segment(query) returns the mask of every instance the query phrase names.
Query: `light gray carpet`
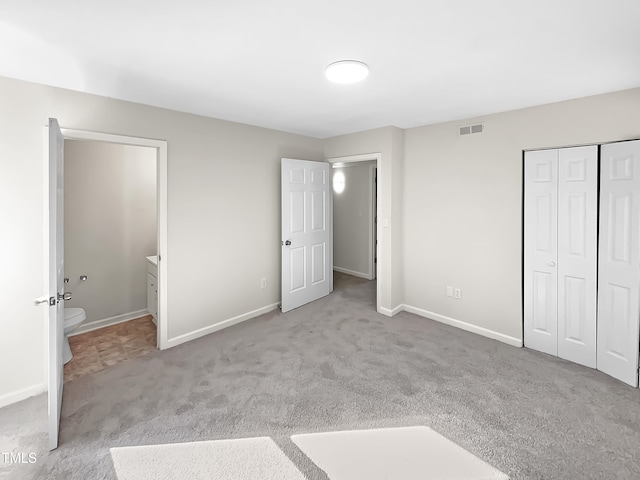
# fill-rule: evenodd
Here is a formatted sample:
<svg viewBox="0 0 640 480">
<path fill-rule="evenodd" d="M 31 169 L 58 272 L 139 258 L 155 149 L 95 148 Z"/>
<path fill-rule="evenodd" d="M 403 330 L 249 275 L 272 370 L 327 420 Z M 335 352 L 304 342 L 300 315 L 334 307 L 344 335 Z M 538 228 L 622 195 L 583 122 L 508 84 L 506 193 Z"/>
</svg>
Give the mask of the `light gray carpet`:
<svg viewBox="0 0 640 480">
<path fill-rule="evenodd" d="M 596 371 L 525 349 L 515 348 L 404 312 L 391 319 L 374 312 L 375 283 L 336 274 L 336 293 L 286 314 L 273 312 L 164 352 L 159 351 L 66 384 L 61 427 L 61 446 L 50 454 L 45 453 L 46 397 L 42 395 L 0 410 L 0 452 L 7 448 L 39 452 L 36 465 L 6 466 L 0 461 L 0 478 L 115 479 L 115 474 L 109 453 L 109 447 L 266 436 L 272 437 L 298 468 L 312 480 L 326 480 L 326 476 L 299 451 L 288 437 L 301 433 L 418 425 L 428 426 L 515 479 L 640 479 L 640 392 Z"/>
</svg>

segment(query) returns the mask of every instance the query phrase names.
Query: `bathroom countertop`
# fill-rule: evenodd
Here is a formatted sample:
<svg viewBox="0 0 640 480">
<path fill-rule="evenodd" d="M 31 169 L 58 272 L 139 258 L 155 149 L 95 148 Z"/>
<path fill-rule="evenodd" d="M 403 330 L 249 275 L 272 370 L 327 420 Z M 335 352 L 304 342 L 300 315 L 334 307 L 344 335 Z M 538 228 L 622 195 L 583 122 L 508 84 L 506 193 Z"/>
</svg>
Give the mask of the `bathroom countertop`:
<svg viewBox="0 0 640 480">
<path fill-rule="evenodd" d="M 152 264 L 156 266 L 157 266 L 157 256 L 149 256 L 145 258 Z"/>
</svg>

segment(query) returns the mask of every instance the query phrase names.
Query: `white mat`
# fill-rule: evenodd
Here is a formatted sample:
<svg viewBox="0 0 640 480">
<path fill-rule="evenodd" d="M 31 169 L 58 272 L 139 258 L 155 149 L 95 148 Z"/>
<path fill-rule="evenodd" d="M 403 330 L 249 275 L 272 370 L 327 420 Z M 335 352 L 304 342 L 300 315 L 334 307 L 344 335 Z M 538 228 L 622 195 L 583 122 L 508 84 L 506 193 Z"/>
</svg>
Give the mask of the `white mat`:
<svg viewBox="0 0 640 480">
<path fill-rule="evenodd" d="M 273 441 L 267 437 L 159 445 L 114 448 L 110 449 L 118 480 L 197 480 L 201 479 L 214 480 L 305 480 L 304 476 L 290 461 Z"/>
<path fill-rule="evenodd" d="M 377 480 L 508 480 L 508 476 L 486 463 L 456 444 L 427 427 L 414 427 L 335 432 L 295 435 L 291 437 L 293 442 L 318 466 L 325 471 L 330 480 L 352 480 L 356 479 Z"/>
</svg>

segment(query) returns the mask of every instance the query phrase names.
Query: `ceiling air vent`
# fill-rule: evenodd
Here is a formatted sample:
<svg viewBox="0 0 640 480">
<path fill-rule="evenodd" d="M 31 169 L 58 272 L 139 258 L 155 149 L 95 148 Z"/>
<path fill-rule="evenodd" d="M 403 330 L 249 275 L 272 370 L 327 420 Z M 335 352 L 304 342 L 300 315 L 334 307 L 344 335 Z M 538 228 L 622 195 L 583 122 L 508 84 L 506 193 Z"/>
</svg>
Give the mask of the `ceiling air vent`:
<svg viewBox="0 0 640 480">
<path fill-rule="evenodd" d="M 484 128 L 483 124 L 474 124 L 476 125 L 471 125 L 463 126 L 459 128 L 459 134 L 460 136 L 478 133 L 482 133 Z"/>
</svg>

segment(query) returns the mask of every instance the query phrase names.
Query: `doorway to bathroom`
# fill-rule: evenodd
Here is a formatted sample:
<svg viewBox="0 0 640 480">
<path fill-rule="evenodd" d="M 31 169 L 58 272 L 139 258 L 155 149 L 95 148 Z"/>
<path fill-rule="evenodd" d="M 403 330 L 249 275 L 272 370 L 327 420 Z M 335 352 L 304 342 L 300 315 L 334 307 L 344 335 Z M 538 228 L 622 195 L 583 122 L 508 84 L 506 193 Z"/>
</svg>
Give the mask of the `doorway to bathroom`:
<svg viewBox="0 0 640 480">
<path fill-rule="evenodd" d="M 63 380 L 69 381 L 157 349 L 156 309 L 151 302 L 156 292 L 149 292 L 149 284 L 157 284 L 156 262 L 152 265 L 149 260 L 157 258 L 157 161 L 156 148 L 108 142 L 65 139 L 64 144 L 64 271 L 65 292 L 72 292 L 72 298 L 65 302 L 65 333 L 68 337 Z M 84 319 L 78 326 L 70 325 L 77 322 L 66 320 L 78 311 Z M 148 282 L 148 271 L 154 268 L 153 282 Z"/>
<path fill-rule="evenodd" d="M 74 359 L 65 365 L 65 381 L 99 370 L 166 345 L 166 162 L 166 142 L 148 139 L 62 129 L 64 138 L 65 256 L 65 291 L 72 292 L 72 299 L 66 302 L 65 307 L 85 309 L 86 319 L 68 338 Z"/>
<path fill-rule="evenodd" d="M 46 237 L 43 268 L 47 287 L 47 295 L 34 300 L 37 305 L 45 304 L 49 306 L 47 314 L 48 362 L 48 415 L 49 449 L 57 449 L 61 408 L 64 387 L 63 363 L 65 339 L 64 331 L 64 303 L 71 299 L 71 293 L 65 291 L 64 270 L 64 140 L 75 140 L 104 142 L 112 144 L 150 147 L 154 149 L 156 158 L 156 168 L 157 262 L 156 266 L 157 290 L 157 321 L 156 344 L 159 349 L 167 348 L 167 233 L 167 142 L 165 141 L 60 128 L 57 119 L 51 117 L 45 127 L 45 167 L 49 173 L 45 182 L 45 208 L 47 212 L 44 229 Z M 78 320 L 83 321 L 85 312 L 81 310 L 77 316 L 75 312 L 69 326 Z"/>
</svg>

